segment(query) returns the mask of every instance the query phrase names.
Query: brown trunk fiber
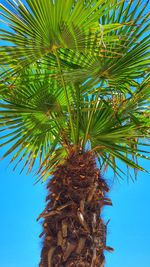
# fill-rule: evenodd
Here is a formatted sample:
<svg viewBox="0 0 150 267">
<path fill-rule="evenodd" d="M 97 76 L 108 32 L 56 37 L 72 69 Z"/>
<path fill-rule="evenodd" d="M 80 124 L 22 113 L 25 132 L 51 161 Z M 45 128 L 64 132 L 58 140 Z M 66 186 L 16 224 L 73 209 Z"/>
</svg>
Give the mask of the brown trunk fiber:
<svg viewBox="0 0 150 267">
<path fill-rule="evenodd" d="M 106 226 L 100 216 L 102 207 L 105 205 L 112 205 L 111 200 L 105 196 L 109 189 L 104 179 L 101 177 L 99 169 L 97 169 L 93 153 L 91 151 L 83 153 L 71 151 L 69 157 L 63 165 L 59 165 L 48 185 L 47 206 L 43 213 L 37 218 L 44 218 L 43 227 L 43 233 L 39 236 L 43 236 L 43 246 L 41 254 L 41 260 L 40 267 L 99 267 L 103 267 L 105 259 L 104 254 L 104 250 L 112 250 L 111 248 L 106 246 Z"/>
</svg>

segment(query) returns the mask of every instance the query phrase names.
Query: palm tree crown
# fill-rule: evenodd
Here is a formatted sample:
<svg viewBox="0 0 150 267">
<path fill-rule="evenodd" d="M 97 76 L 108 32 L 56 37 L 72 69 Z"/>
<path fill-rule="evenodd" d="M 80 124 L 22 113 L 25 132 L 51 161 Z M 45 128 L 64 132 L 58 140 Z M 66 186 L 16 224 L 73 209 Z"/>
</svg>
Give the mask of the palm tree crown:
<svg viewBox="0 0 150 267">
<path fill-rule="evenodd" d="M 17 166 L 19 162 L 24 161 L 23 169 L 27 165 L 29 171 L 33 169 L 35 162 L 39 161 L 39 168 L 37 172 L 40 178 L 45 180 L 55 168 L 67 156 L 69 147 L 93 150 L 101 168 L 106 169 L 109 165 L 118 176 L 125 175 L 119 166 L 118 159 L 136 170 L 144 170 L 137 162 L 137 158 L 147 158 L 146 152 L 148 144 L 150 120 L 149 119 L 149 80 L 148 72 L 149 54 L 149 37 L 146 33 L 148 29 L 148 15 L 144 13 L 147 2 L 143 5 L 140 1 L 127 1 L 109 0 L 105 1 L 99 0 L 65 0 L 65 5 L 63 0 L 40 0 L 8 1 L 9 7 L 1 5 L 3 21 L 8 26 L 1 30 L 1 40 L 7 41 L 7 45 L 1 46 L 0 55 L 1 66 L 0 105 L 1 147 L 10 143 L 11 146 L 4 155 L 4 157 L 14 152 L 11 162 L 15 161 Z"/>
</svg>

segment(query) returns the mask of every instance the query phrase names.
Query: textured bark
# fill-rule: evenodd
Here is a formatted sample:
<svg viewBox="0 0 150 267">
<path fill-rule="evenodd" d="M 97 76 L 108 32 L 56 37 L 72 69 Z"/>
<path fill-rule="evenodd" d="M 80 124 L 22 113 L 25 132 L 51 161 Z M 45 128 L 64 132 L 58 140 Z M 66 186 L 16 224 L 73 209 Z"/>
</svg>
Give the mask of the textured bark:
<svg viewBox="0 0 150 267">
<path fill-rule="evenodd" d="M 101 211 L 104 205 L 112 205 L 111 200 L 106 195 L 109 189 L 104 179 L 101 177 L 99 169 L 97 169 L 93 153 L 90 151 L 84 153 L 71 151 L 69 157 L 63 165 L 59 165 L 52 178 L 48 183 L 47 187 L 48 189 L 47 206 L 43 213 L 38 218 L 44 218 L 43 227 L 43 233 L 39 236 L 43 236 L 43 246 L 41 254 L 41 258 L 40 267 L 99 267 L 103 267 L 105 261 L 104 252 L 105 250 L 112 251 L 112 248 L 106 246 L 106 227 L 101 216 Z"/>
</svg>

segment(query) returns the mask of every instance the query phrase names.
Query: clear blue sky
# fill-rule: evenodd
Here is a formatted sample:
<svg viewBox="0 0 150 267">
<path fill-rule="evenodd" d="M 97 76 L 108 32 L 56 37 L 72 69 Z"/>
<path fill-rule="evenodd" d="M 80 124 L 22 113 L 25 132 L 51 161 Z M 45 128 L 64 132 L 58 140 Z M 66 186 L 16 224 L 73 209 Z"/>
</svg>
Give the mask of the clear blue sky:
<svg viewBox="0 0 150 267">
<path fill-rule="evenodd" d="M 7 168 L 9 158 L 6 159 L 0 162 L 0 177 L 1 175 L 0 191 L 0 267 L 38 267 L 40 257 L 41 241 L 38 236 L 41 232 L 41 224 L 35 221 L 41 211 L 44 209 L 46 192 L 45 185 L 38 184 L 34 187 L 35 178 L 31 175 L 26 176 L 26 174 L 19 175 L 19 171 L 12 172 L 12 167 Z M 111 220 L 108 227 L 108 233 L 107 244 L 115 248 L 115 252 L 111 254 L 106 252 L 106 267 L 150 267 L 150 189 L 150 176 L 146 173 L 139 173 L 137 182 L 135 183 L 130 182 L 129 185 L 126 181 L 119 183 L 116 182 L 111 185 L 111 193 L 110 193 L 113 203 L 113 207 L 106 208 L 103 213 L 106 220 L 110 218 Z M 141 161 L 141 164 L 150 171 L 149 162 Z M 106 173 L 106 178 L 108 181 L 112 178 L 110 173 Z M 4 149 L 0 149 L 0 158 L 4 152 Z M 6 3 L 6 1 L 1 0 L 1 3 Z"/>
</svg>

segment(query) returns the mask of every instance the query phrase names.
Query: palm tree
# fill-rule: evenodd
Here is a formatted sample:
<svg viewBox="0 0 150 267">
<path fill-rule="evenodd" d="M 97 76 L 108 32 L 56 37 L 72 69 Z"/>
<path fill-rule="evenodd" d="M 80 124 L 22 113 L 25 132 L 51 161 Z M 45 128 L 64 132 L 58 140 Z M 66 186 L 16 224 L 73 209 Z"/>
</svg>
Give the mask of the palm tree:
<svg viewBox="0 0 150 267">
<path fill-rule="evenodd" d="M 77 266 L 84 267 L 104 266 L 104 250 L 112 251 L 113 249 L 106 244 L 107 224 L 103 219 L 101 213 L 103 206 L 112 204 L 108 196 L 109 188 L 103 176 L 107 168 L 111 168 L 116 178 L 125 176 L 136 178 L 137 170 L 144 171 L 138 162 L 138 158 L 147 158 L 147 150 L 150 124 L 148 104 L 150 92 L 149 87 L 148 64 L 148 56 L 149 38 L 147 34 L 148 26 L 148 15 L 144 13 L 148 2 L 135 1 L 101 0 L 28 0 L 22 2 L 18 0 L 8 0 L 5 6 L 1 5 L 3 19 L 6 26 L 1 31 L 1 40 L 7 43 L 1 47 L 0 54 L 1 67 L 0 106 L 1 147 L 10 144 L 11 146 L 3 156 L 3 158 L 13 152 L 11 162 L 15 163 L 14 170 L 20 163 L 24 164 L 20 172 L 27 168 L 27 173 L 33 170 L 38 166 L 36 173 L 37 181 L 47 181 L 48 194 L 46 207 L 38 219 L 43 219 L 43 231 L 41 235 L 43 239 L 40 267 L 66 266 L 70 267 Z M 120 166 L 121 161 L 127 166 L 127 174 Z"/>
</svg>

